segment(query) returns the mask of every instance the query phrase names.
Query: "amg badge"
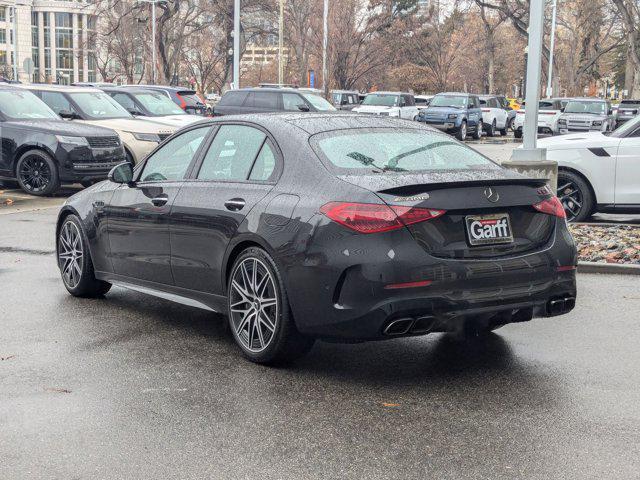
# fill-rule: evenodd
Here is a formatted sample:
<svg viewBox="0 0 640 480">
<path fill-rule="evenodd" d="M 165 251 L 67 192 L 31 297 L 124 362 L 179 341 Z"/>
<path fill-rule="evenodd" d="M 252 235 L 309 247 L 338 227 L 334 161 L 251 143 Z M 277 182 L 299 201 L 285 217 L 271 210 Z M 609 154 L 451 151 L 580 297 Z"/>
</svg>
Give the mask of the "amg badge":
<svg viewBox="0 0 640 480">
<path fill-rule="evenodd" d="M 480 216 L 466 216 L 466 221 L 467 233 L 470 245 L 474 246 L 479 245 L 501 244 L 514 242 L 509 218 L 508 214 L 499 214 Z"/>
</svg>

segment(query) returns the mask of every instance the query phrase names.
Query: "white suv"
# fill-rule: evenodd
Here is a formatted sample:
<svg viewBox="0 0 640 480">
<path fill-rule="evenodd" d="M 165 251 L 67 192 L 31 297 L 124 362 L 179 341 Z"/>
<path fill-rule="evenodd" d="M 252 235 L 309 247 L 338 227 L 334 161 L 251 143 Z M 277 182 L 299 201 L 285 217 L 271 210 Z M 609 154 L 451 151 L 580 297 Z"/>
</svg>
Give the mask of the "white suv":
<svg viewBox="0 0 640 480">
<path fill-rule="evenodd" d="M 508 113 L 506 109 L 502 107 L 496 96 L 479 96 L 482 113 L 483 128 L 489 137 L 494 137 L 498 130 L 503 136 L 507 136 L 508 122 Z"/>
<path fill-rule="evenodd" d="M 407 93 L 395 92 L 374 92 L 367 95 L 360 106 L 355 107 L 352 111 L 358 113 L 362 113 L 394 117 L 410 120 L 416 120 L 419 112 L 413 95 Z"/>
<path fill-rule="evenodd" d="M 538 129 L 538 133 L 556 135 L 560 133 L 558 121 L 562 114 L 564 108 L 569 100 L 564 98 L 557 98 L 553 99 L 544 99 L 539 102 Z M 525 115 L 525 109 L 521 108 L 516 113 L 516 117 L 513 126 L 514 134 L 515 138 L 521 138 L 523 134 L 523 130 Z"/>
</svg>

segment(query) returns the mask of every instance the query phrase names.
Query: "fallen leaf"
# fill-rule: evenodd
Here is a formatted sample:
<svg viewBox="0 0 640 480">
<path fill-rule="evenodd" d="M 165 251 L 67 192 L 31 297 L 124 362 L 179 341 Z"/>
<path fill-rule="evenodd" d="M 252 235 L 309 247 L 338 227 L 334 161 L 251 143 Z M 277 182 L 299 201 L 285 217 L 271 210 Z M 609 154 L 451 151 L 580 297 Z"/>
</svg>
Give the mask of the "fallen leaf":
<svg viewBox="0 0 640 480">
<path fill-rule="evenodd" d="M 400 407 L 400 404 L 394 403 L 384 403 L 384 402 L 382 403 L 383 407 L 387 407 L 392 408 Z"/>
<path fill-rule="evenodd" d="M 14 358 L 17 356 L 15 355 L 11 355 L 4 357 L 0 357 L 0 361 L 8 360 L 12 358 Z"/>
</svg>

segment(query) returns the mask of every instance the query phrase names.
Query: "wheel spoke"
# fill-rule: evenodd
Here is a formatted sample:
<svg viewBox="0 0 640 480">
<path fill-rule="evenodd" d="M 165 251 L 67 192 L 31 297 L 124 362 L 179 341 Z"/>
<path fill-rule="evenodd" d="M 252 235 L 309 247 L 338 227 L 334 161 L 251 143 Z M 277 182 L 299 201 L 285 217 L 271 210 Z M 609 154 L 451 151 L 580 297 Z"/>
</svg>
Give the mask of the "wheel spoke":
<svg viewBox="0 0 640 480">
<path fill-rule="evenodd" d="M 265 299 L 261 299 L 260 303 L 263 308 L 266 308 L 271 307 L 277 304 L 277 299 L 275 298 L 263 298 Z"/>
<path fill-rule="evenodd" d="M 275 329 L 275 325 L 274 324 L 268 316 L 264 312 L 260 312 L 259 319 L 262 324 L 266 326 L 269 331 L 273 333 Z"/>
</svg>

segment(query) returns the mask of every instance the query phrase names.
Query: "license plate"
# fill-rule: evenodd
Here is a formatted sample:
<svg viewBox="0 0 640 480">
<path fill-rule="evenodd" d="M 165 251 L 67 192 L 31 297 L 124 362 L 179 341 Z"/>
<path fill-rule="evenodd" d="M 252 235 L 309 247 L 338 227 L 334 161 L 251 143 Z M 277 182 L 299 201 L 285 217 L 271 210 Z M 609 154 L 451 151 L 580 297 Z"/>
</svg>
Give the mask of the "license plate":
<svg viewBox="0 0 640 480">
<path fill-rule="evenodd" d="M 509 215 L 505 214 L 498 214 L 479 216 L 466 216 L 465 220 L 467 229 L 467 234 L 469 242 L 472 246 L 497 244 L 512 243 L 513 238 Z"/>
</svg>

